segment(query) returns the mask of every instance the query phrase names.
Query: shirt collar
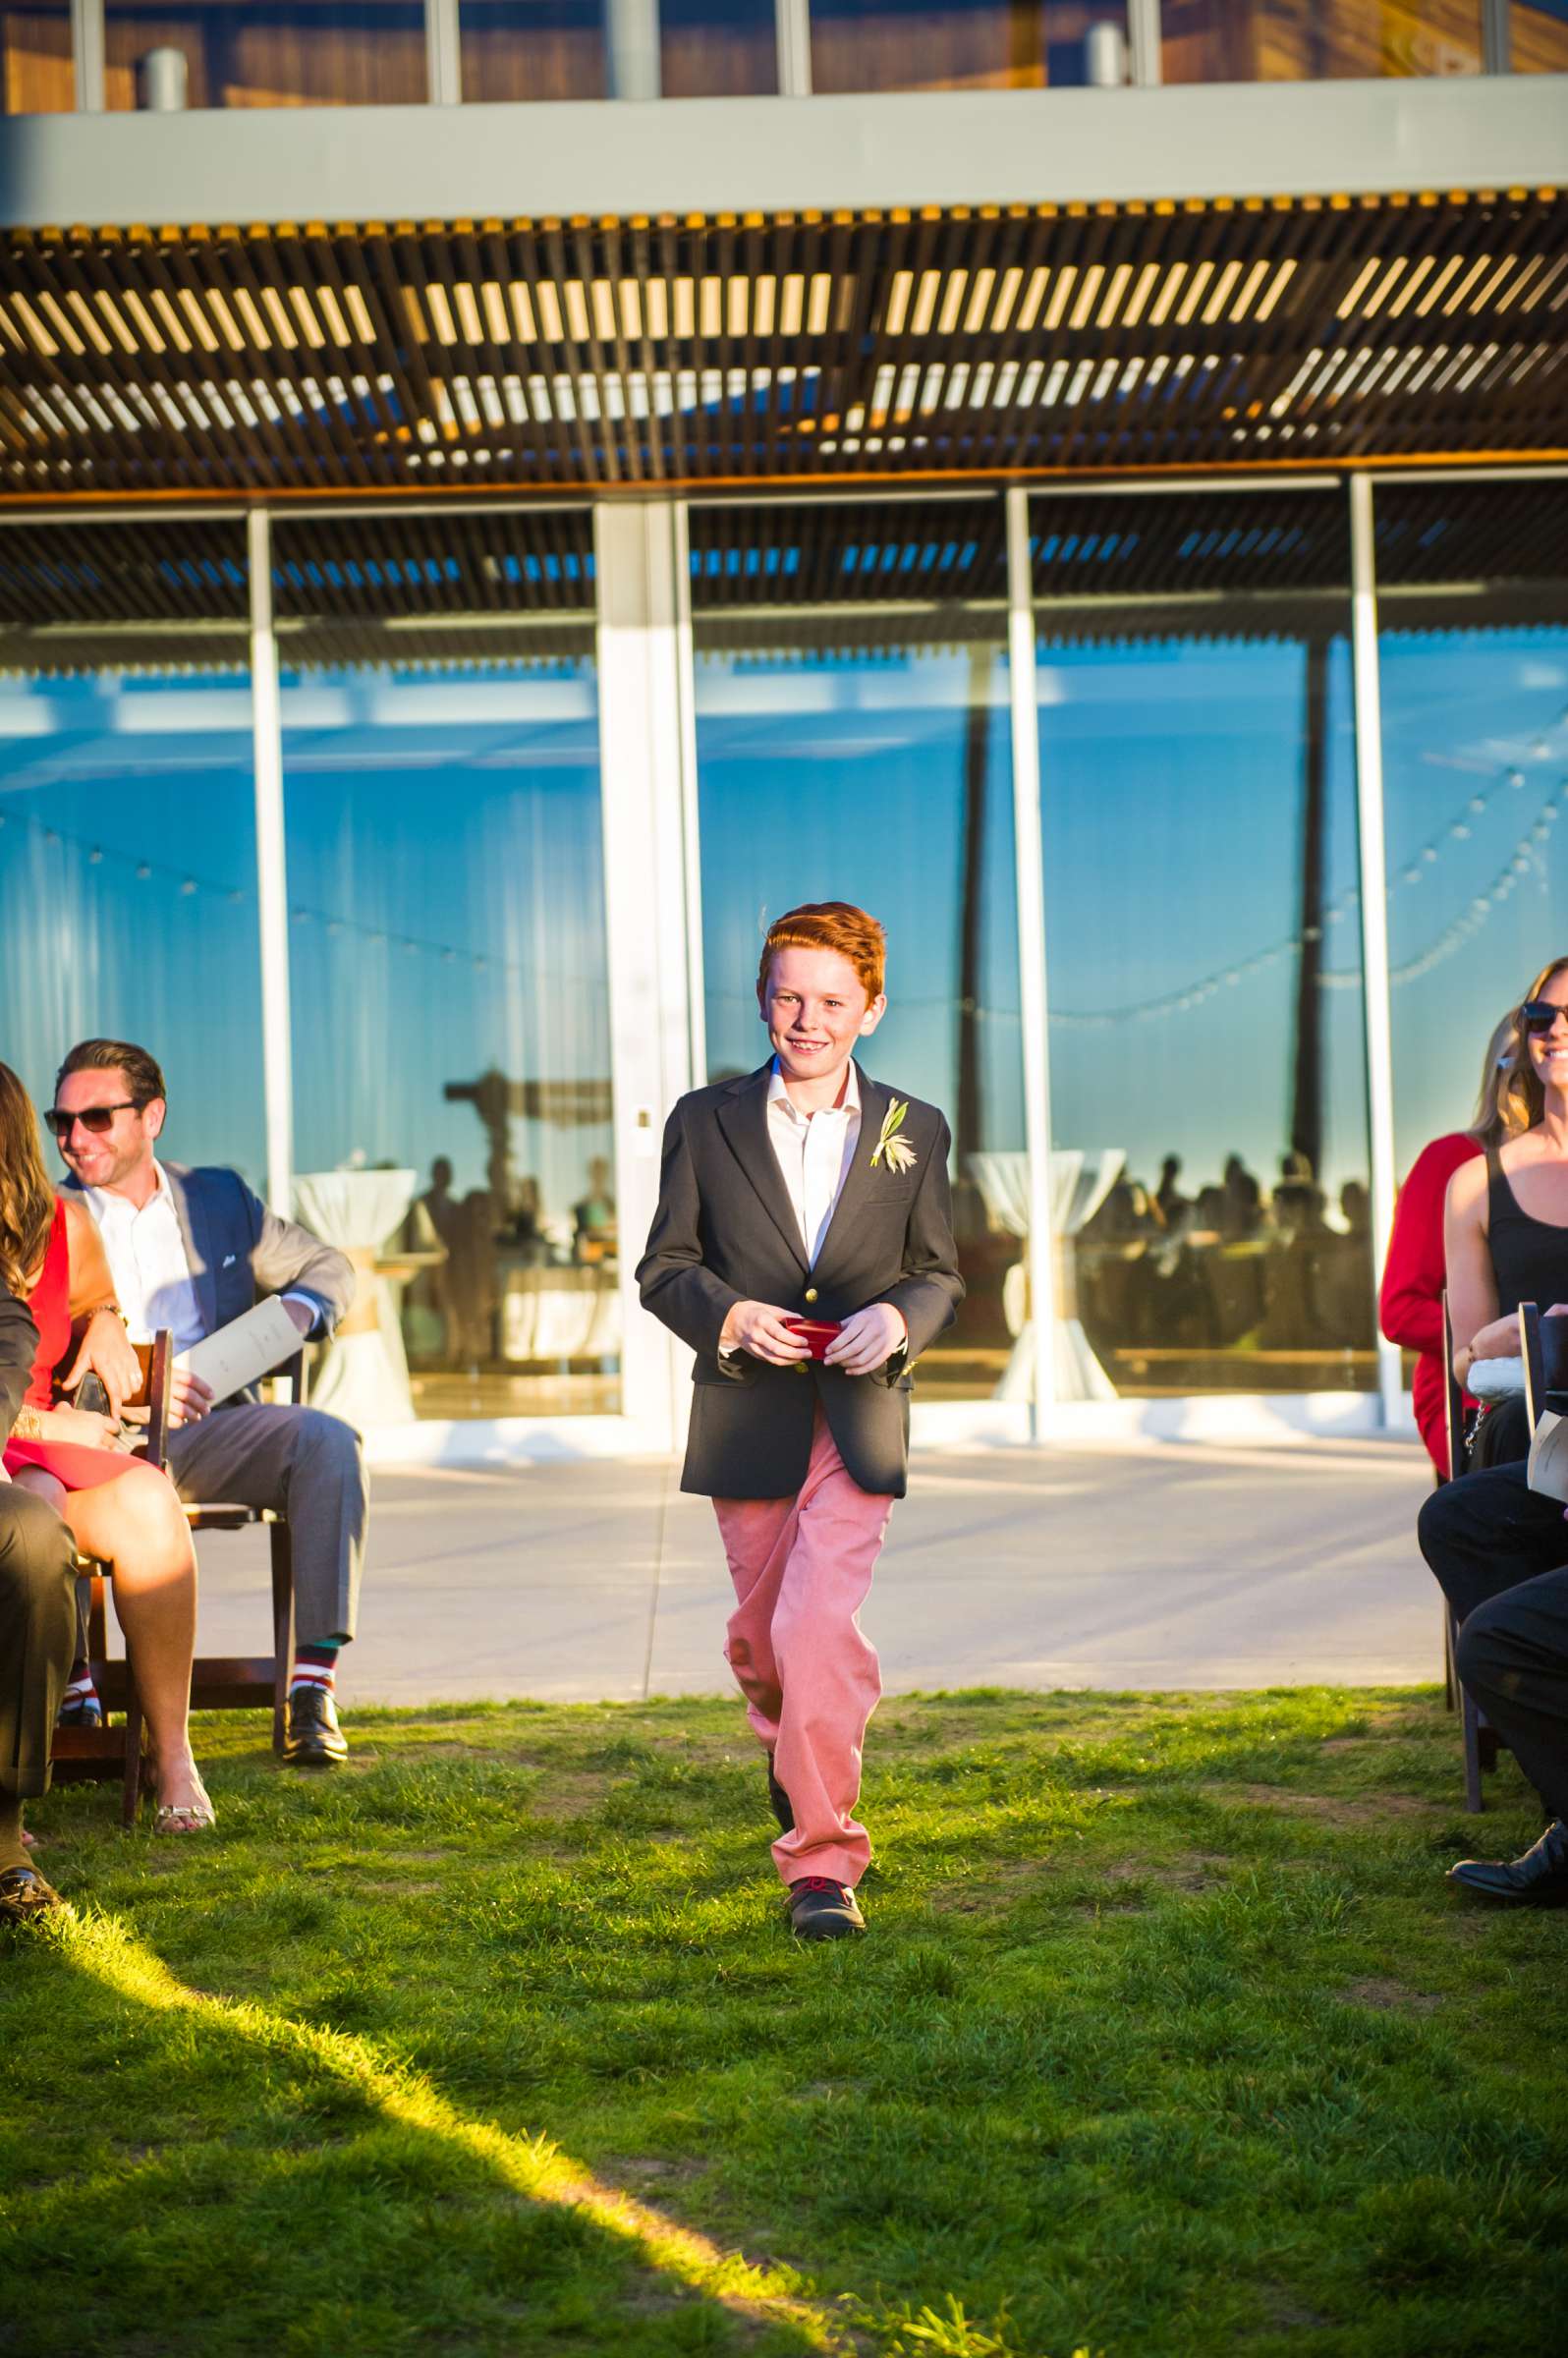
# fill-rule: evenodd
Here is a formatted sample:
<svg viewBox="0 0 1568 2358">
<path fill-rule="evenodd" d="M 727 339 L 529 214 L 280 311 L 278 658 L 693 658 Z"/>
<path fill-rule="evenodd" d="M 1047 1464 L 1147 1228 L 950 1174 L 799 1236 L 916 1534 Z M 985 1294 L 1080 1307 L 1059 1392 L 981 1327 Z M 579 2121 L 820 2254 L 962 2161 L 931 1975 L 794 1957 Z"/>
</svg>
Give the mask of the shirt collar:
<svg viewBox="0 0 1568 2358">
<path fill-rule="evenodd" d="M 812 1118 L 804 1113 L 789 1096 L 776 1055 L 770 1067 L 767 1095 L 769 1108 L 782 1104 L 792 1120 L 804 1125 Z M 862 1111 L 857 1062 L 852 1057 L 846 1069 L 846 1081 L 840 1105 L 820 1110 L 848 1116 Z"/>
<path fill-rule="evenodd" d="M 147 1204 L 139 1207 L 133 1207 L 127 1199 L 104 1190 L 84 1187 L 83 1193 L 100 1225 L 105 1217 L 131 1221 L 162 1200 L 172 1207 L 172 1193 L 162 1164 L 155 1157 L 153 1165 L 155 1177 L 155 1189 Z"/>
</svg>

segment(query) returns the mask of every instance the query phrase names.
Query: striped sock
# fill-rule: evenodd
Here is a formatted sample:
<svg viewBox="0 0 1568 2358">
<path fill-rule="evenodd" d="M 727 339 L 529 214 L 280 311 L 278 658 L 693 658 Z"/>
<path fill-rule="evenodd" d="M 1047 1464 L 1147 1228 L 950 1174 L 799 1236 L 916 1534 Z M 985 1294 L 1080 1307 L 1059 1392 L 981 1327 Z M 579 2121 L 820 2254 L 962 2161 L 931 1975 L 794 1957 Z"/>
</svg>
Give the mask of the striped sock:
<svg viewBox="0 0 1568 2358">
<path fill-rule="evenodd" d="M 330 1695 L 335 1693 L 335 1667 L 342 1641 L 329 1640 L 297 1647 L 290 1682 L 290 1694 L 305 1688 L 316 1688 Z"/>
<path fill-rule="evenodd" d="M 75 1704 L 86 1699 L 98 1700 L 88 1661 L 80 1656 L 72 1664 L 71 1673 L 62 1698 L 63 1704 Z"/>
</svg>

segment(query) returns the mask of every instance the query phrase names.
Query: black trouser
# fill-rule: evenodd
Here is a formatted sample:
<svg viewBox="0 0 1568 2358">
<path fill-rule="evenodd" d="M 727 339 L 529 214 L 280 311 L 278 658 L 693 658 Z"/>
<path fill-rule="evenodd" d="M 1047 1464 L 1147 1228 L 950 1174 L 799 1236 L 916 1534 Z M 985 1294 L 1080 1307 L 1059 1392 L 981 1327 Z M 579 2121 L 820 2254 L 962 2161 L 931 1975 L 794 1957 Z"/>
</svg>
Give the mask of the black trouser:
<svg viewBox="0 0 1568 2358">
<path fill-rule="evenodd" d="M 69 1676 L 78 1634 L 74 1555 L 71 1540 L 63 1521 L 42 1499 L 13 1485 L 0 1485 L 0 1808 L 47 1790 L 53 1733 L 60 1697 Z"/>
<path fill-rule="evenodd" d="M 1561 1503 L 1528 1489 L 1527 1465 L 1522 1459 L 1465 1475 L 1430 1493 L 1421 1508 L 1417 1532 L 1422 1551 L 1462 1623 L 1483 1601 L 1568 1562 L 1568 1526 Z"/>
<path fill-rule="evenodd" d="M 1568 1567 L 1540 1575 L 1477 1606 L 1463 1626 L 1456 1656 L 1457 1674 L 1515 1754 L 1522 1771 L 1538 1789 L 1553 1817 L 1568 1819 Z"/>
</svg>

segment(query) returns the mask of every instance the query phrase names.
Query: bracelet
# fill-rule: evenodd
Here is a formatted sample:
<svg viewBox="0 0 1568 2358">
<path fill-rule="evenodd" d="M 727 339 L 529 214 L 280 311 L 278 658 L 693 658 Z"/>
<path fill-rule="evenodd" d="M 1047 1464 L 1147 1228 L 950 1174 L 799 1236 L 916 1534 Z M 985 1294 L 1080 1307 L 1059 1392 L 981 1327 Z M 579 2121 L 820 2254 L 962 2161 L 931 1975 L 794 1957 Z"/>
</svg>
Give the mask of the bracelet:
<svg viewBox="0 0 1568 2358">
<path fill-rule="evenodd" d="M 25 1405 L 18 1410 L 12 1425 L 12 1437 L 20 1439 L 41 1439 L 42 1428 L 39 1410 L 30 1405 Z"/>
</svg>

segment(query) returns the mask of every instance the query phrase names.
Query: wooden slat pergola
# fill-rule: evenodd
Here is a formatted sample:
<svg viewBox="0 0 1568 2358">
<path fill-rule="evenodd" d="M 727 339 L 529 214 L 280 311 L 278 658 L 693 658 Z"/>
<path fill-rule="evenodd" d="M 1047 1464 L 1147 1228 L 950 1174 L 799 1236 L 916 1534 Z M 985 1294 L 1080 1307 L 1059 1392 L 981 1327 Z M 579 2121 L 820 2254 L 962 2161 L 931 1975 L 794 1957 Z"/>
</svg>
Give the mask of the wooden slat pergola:
<svg viewBox="0 0 1568 2358">
<path fill-rule="evenodd" d="M 1049 478 L 1563 457 L 1568 318 L 1568 196 L 1547 188 L 1379 196 L 645 219 L 79 228 L 8 234 L 0 244 L 0 501 L 305 498 L 494 490 L 544 496 L 898 479 Z"/>
</svg>

